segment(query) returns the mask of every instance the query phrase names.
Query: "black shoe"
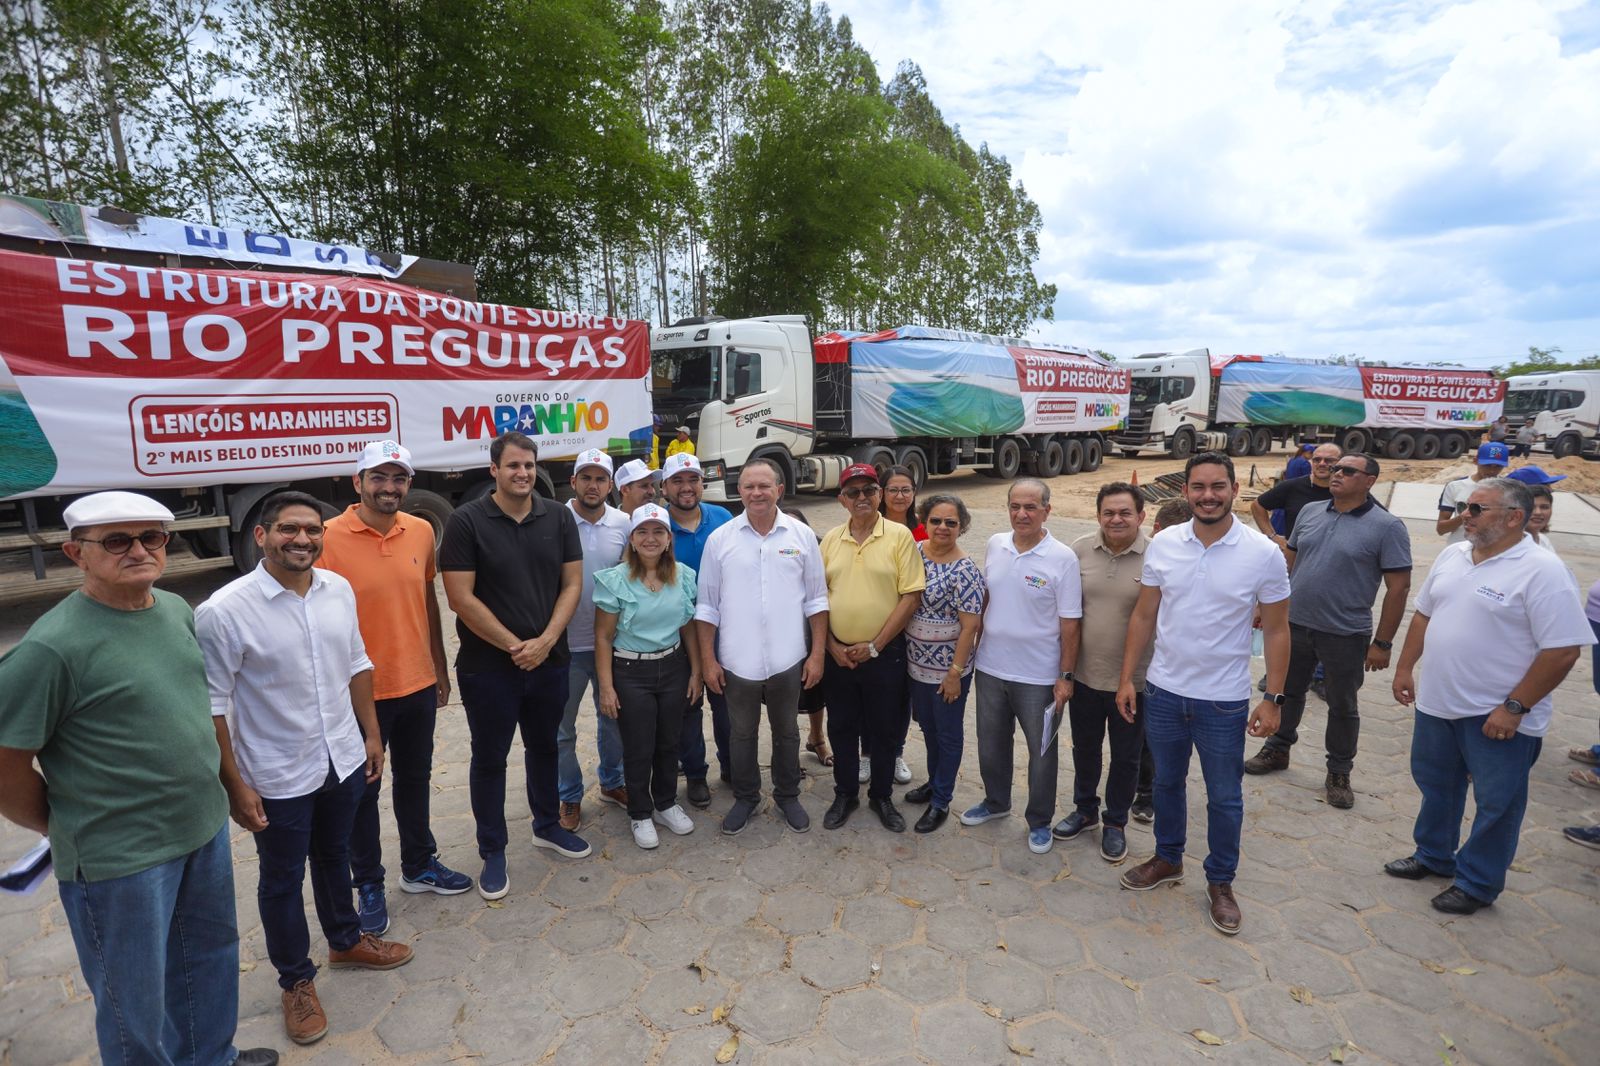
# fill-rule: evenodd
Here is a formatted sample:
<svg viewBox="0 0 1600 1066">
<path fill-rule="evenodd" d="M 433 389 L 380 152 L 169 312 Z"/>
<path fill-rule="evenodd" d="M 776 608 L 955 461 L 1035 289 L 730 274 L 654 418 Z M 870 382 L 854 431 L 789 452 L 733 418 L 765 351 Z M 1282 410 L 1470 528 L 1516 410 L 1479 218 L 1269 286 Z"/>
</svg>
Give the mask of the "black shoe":
<svg viewBox="0 0 1600 1066">
<path fill-rule="evenodd" d="M 825 829 L 832 830 L 840 828 L 848 819 L 851 813 L 859 807 L 859 799 L 854 796 L 836 795 L 834 800 L 825 814 L 823 824 Z"/>
<path fill-rule="evenodd" d="M 883 826 L 892 832 L 901 833 L 906 830 L 906 821 L 889 797 L 882 799 L 869 799 L 869 807 L 877 813 Z"/>
<path fill-rule="evenodd" d="M 711 794 L 705 778 L 692 778 L 687 781 L 686 790 L 686 797 L 689 803 L 698 808 L 703 809 L 709 807 L 711 800 Z"/>
<path fill-rule="evenodd" d="M 756 804 L 748 800 L 738 798 L 724 817 L 721 824 L 721 832 L 725 835 L 736 835 L 744 830 L 748 823 L 750 816 L 754 813 Z"/>
<path fill-rule="evenodd" d="M 1153 823 L 1155 815 L 1153 804 L 1149 798 L 1137 798 L 1132 805 L 1130 813 L 1133 820 L 1145 824 Z"/>
<path fill-rule="evenodd" d="M 903 796 L 905 802 L 913 804 L 927 804 L 931 802 L 932 796 L 932 786 L 930 782 L 907 791 Z"/>
<path fill-rule="evenodd" d="M 915 824 L 914 831 L 919 834 L 924 834 L 932 832 L 942 826 L 949 816 L 949 809 L 930 805 Z"/>
<path fill-rule="evenodd" d="M 1456 886 L 1452 885 L 1432 899 L 1431 903 L 1434 909 L 1447 914 L 1470 915 L 1481 909 L 1493 905 L 1490 901 L 1482 900 L 1472 896 Z"/>
<path fill-rule="evenodd" d="M 1087 816 L 1076 810 L 1055 825 L 1051 831 L 1055 838 L 1064 840 L 1073 839 L 1085 830 L 1094 826 L 1098 823 L 1098 816 Z"/>
<path fill-rule="evenodd" d="M 1124 827 L 1108 825 L 1102 827 L 1100 850 L 1103 859 L 1114 865 L 1120 864 L 1127 858 L 1127 848 Z"/>
<path fill-rule="evenodd" d="M 1419 880 L 1429 877 L 1442 877 L 1450 875 L 1441 874 L 1427 867 L 1412 855 L 1384 864 L 1384 872 L 1390 876 L 1410 880 Z"/>
<path fill-rule="evenodd" d="M 275 1050 L 267 1048 L 240 1049 L 234 1061 L 234 1066 L 275 1066 L 279 1061 L 279 1055 Z"/>
</svg>

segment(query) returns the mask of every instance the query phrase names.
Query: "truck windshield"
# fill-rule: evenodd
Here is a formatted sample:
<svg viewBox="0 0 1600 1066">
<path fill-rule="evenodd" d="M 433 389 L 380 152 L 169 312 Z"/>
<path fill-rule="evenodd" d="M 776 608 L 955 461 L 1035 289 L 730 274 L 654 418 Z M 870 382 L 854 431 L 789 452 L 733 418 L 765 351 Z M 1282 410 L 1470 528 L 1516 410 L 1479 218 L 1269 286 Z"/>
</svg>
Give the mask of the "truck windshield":
<svg viewBox="0 0 1600 1066">
<path fill-rule="evenodd" d="M 1152 376 L 1142 377 L 1137 375 L 1132 378 L 1130 404 L 1135 407 L 1149 408 L 1159 403 L 1170 403 L 1187 398 L 1193 393 L 1195 379 L 1191 377 L 1171 377 L 1165 378 Z"/>
<path fill-rule="evenodd" d="M 1509 417 L 1529 416 L 1542 411 L 1570 410 L 1582 405 L 1585 394 L 1579 391 L 1564 389 L 1540 389 L 1507 390 L 1504 413 Z"/>
<path fill-rule="evenodd" d="M 674 406 L 689 403 L 704 403 L 719 397 L 721 352 L 720 346 L 661 349 L 654 350 L 652 354 L 653 388 L 658 406 L 664 401 Z"/>
</svg>

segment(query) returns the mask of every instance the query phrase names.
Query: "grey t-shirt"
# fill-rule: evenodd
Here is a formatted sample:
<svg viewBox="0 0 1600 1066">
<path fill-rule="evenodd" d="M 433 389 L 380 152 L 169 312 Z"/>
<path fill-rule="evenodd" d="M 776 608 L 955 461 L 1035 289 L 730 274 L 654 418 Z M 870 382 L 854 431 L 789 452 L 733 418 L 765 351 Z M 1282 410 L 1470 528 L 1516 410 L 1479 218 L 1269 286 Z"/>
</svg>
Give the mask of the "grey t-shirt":
<svg viewBox="0 0 1600 1066">
<path fill-rule="evenodd" d="M 1290 623 L 1338 636 L 1371 634 L 1373 625 L 1372 609 L 1384 573 L 1411 570 L 1412 564 L 1409 535 L 1404 522 L 1369 499 L 1359 507 L 1342 515 L 1331 503 L 1309 505 L 1302 510 L 1289 539 L 1289 547 L 1297 553 L 1291 577 Z"/>
</svg>

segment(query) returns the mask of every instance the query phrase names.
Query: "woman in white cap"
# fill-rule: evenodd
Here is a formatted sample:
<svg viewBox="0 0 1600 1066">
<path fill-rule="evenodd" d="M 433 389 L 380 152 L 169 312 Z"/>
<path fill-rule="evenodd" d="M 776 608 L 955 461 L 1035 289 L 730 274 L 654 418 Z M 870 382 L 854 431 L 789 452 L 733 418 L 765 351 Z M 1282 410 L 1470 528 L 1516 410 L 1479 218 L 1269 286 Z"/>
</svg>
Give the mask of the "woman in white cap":
<svg viewBox="0 0 1600 1066">
<path fill-rule="evenodd" d="M 679 836 L 692 832 L 694 823 L 677 801 L 679 744 L 684 713 L 701 694 L 701 677 L 698 644 L 692 631 L 696 592 L 695 572 L 674 559 L 668 512 L 656 504 L 645 504 L 632 513 L 629 539 L 619 565 L 595 573 L 595 658 L 600 713 L 618 720 L 623 746 L 624 776 L 632 831 L 637 845 L 647 849 L 658 846 L 657 822 Z"/>
</svg>

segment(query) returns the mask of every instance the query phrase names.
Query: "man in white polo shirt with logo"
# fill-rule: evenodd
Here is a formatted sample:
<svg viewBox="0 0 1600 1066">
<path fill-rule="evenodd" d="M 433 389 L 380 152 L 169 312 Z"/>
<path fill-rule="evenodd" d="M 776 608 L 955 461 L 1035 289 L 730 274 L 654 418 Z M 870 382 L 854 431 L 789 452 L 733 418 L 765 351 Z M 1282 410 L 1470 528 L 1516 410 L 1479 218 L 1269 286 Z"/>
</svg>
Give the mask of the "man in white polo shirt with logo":
<svg viewBox="0 0 1600 1066">
<path fill-rule="evenodd" d="M 989 595 L 976 662 L 977 736 L 984 800 L 961 814 L 961 823 L 972 826 L 1010 813 L 1015 729 L 1020 724 L 1028 749 L 1028 797 L 1025 813 L 1030 851 L 1042 855 L 1053 847 L 1051 829 L 1056 803 L 1059 749 L 1055 737 L 1072 694 L 1082 612 L 1080 569 L 1075 553 L 1051 535 L 1045 524 L 1050 512 L 1050 492 L 1044 482 L 1027 477 L 1014 482 L 1007 495 L 1011 532 L 993 535 L 986 548 L 985 575 Z"/>
<path fill-rule="evenodd" d="M 1212 925 L 1227 936 L 1238 933 L 1242 919 L 1231 888 L 1237 868 L 1243 817 L 1244 735 L 1264 737 L 1277 731 L 1284 697 L 1282 691 L 1289 656 L 1288 603 L 1290 588 L 1284 556 L 1273 541 L 1244 525 L 1231 512 L 1238 488 L 1230 458 L 1208 451 L 1192 457 L 1186 465 L 1184 492 L 1195 517 L 1154 536 L 1146 551 L 1139 598 L 1129 623 L 1117 699 L 1120 712 L 1131 719 L 1138 707 L 1133 677 L 1154 635 L 1154 651 L 1146 674 L 1145 733 L 1155 764 L 1155 856 L 1124 874 L 1120 882 L 1126 889 L 1145 890 L 1182 880 L 1188 816 L 1186 786 L 1191 750 L 1199 755 L 1207 796 L 1209 854 L 1204 863 Z M 1252 620 L 1258 609 L 1265 638 L 1268 690 L 1252 715 L 1249 709 Z"/>
<path fill-rule="evenodd" d="M 696 611 L 702 668 L 707 686 L 726 695 L 730 721 L 730 761 L 735 802 L 722 822 L 725 834 L 741 832 L 760 801 L 760 767 L 757 755 L 761 706 L 765 703 L 772 734 L 771 774 L 774 801 L 790 829 L 799 834 L 810 829 L 810 819 L 798 800 L 801 780 L 797 715 L 801 690 L 821 683 L 828 625 L 828 588 L 817 538 L 809 528 L 783 514 L 778 507 L 785 488 L 781 470 L 770 460 L 757 458 L 742 467 L 738 486 L 745 513 L 711 533 L 702 554 Z"/>
<path fill-rule="evenodd" d="M 578 454 L 570 480 L 575 496 L 566 504 L 575 519 L 583 554 L 583 577 L 579 602 L 566 633 L 570 656 L 568 697 L 557 735 L 558 763 L 559 824 L 566 830 L 576 832 L 582 821 L 581 803 L 585 790 L 583 773 L 576 751 L 578 711 L 587 690 L 595 686 L 595 642 L 594 573 L 619 564 L 631 528 L 628 516 L 607 502 L 612 486 L 612 459 L 600 449 L 590 449 Z M 616 719 L 603 716 L 596 709 L 599 792 L 600 800 L 627 809 L 627 796 L 623 776 L 621 739 Z"/>
<path fill-rule="evenodd" d="M 1551 553 L 1538 549 L 1524 531 L 1533 505 L 1527 485 L 1507 477 L 1478 480 L 1462 510 L 1465 541 L 1441 550 L 1416 597 L 1415 611 L 1393 678 L 1393 692 L 1398 702 L 1415 707 L 1410 769 L 1423 799 L 1414 827 L 1414 854 L 1385 864 L 1385 873 L 1403 879 L 1450 878 L 1453 883 L 1430 901 L 1443 914 L 1469 915 L 1494 902 L 1504 887 L 1505 873 L 1514 859 L 1528 795 L 1529 777 L 1551 719 L 1551 695 L 1595 638 L 1569 570 Z M 1469 785 L 1476 805 L 1469 837 L 1460 844 L 1462 821 Z M 1413 671 L 1424 660 L 1420 687 Z"/>
<path fill-rule="evenodd" d="M 615 469 L 614 477 L 619 500 L 619 509 L 626 515 L 631 515 L 640 506 L 654 501 L 659 477 L 659 471 L 652 471 L 643 460 L 633 459 Z"/>
</svg>

